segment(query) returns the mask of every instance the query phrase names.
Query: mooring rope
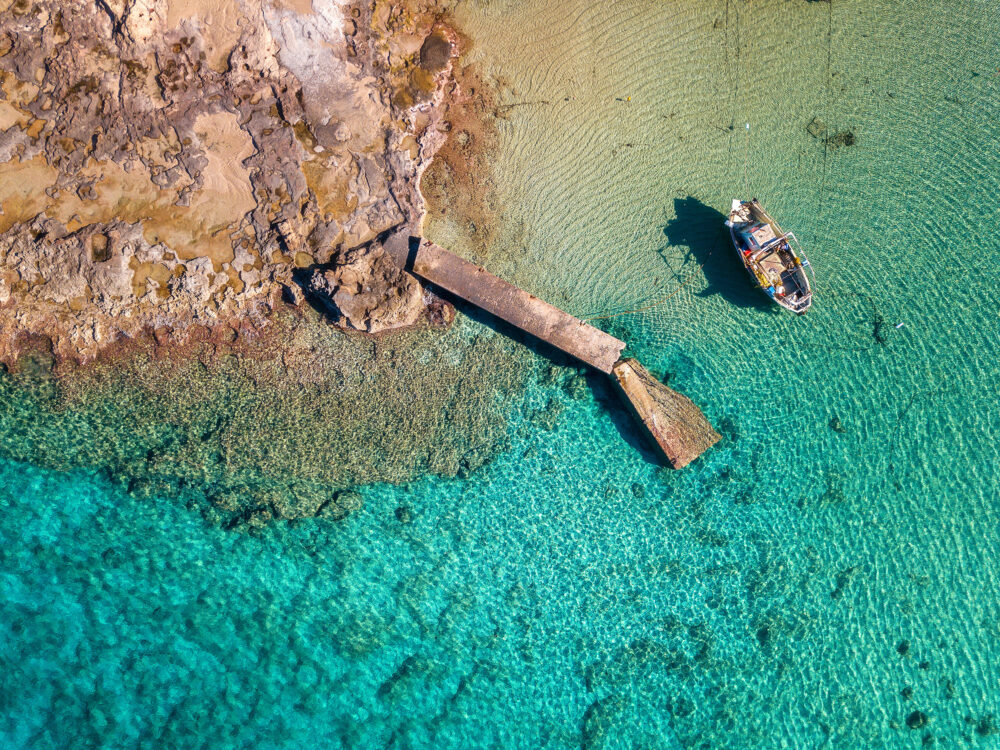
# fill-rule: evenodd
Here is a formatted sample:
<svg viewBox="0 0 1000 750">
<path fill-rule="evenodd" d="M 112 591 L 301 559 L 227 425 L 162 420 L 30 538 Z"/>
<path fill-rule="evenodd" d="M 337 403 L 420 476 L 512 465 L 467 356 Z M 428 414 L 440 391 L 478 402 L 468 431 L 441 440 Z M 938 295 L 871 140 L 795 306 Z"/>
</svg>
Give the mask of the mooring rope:
<svg viewBox="0 0 1000 750">
<path fill-rule="evenodd" d="M 666 303 L 675 296 L 691 281 L 692 281 L 699 271 L 703 270 L 709 259 L 718 245 L 717 241 L 706 255 L 697 268 L 687 275 L 677 288 L 667 295 L 655 301 L 640 307 L 618 312 L 587 316 L 583 316 L 579 319 L 586 321 L 608 319 L 647 311 Z"/>
<path fill-rule="evenodd" d="M 691 273 L 687 279 L 678 286 L 679 287 L 665 297 L 642 307 L 614 313 L 582 317 L 581 320 L 587 321 L 607 319 L 643 312 L 656 307 L 665 303 L 678 294 L 681 290 L 693 277 L 695 273 Z"/>
</svg>

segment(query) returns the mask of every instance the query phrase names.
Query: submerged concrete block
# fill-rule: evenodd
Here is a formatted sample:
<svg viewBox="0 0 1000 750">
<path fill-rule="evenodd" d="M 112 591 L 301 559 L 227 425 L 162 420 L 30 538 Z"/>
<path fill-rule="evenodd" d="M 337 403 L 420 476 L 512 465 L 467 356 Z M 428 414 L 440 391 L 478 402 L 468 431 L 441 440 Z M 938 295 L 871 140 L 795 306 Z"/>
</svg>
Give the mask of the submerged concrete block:
<svg viewBox="0 0 1000 750">
<path fill-rule="evenodd" d="M 620 360 L 613 367 L 612 374 L 637 416 L 675 470 L 684 467 L 722 438 L 712 427 L 700 410 L 690 399 L 666 386 L 651 375 L 637 360 L 629 358 Z"/>
</svg>

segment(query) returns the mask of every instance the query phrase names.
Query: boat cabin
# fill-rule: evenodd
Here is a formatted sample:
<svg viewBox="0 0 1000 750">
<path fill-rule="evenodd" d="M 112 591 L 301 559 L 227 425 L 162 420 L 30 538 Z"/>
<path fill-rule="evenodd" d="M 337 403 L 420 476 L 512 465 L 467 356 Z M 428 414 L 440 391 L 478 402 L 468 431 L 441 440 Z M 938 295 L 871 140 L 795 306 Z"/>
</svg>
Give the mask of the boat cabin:
<svg viewBox="0 0 1000 750">
<path fill-rule="evenodd" d="M 751 250 L 762 249 L 768 246 L 778 239 L 771 224 L 761 223 L 740 230 L 740 234 L 743 235 L 747 245 Z"/>
<path fill-rule="evenodd" d="M 781 306 L 797 313 L 805 312 L 811 304 L 811 288 L 804 270 L 808 265 L 797 246 L 797 241 L 792 233 L 784 233 L 766 213 L 757 201 L 734 200 L 730 214 L 726 223 L 729 227 L 734 245 L 747 271 L 765 293 Z"/>
</svg>

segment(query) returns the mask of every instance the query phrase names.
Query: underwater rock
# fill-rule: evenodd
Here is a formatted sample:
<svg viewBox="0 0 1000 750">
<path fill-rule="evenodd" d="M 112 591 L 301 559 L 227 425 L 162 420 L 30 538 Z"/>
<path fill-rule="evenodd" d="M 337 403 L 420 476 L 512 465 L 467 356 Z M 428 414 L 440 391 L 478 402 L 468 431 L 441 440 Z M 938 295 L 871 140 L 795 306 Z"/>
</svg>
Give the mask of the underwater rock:
<svg viewBox="0 0 1000 750">
<path fill-rule="evenodd" d="M 541 376 L 541 382 L 546 385 L 554 385 L 559 383 L 563 377 L 564 369 L 562 366 L 555 364 L 550 364 Z"/>
<path fill-rule="evenodd" d="M 277 519 L 309 518 L 340 489 L 378 482 L 402 484 L 430 473 L 449 476 L 472 472 L 509 448 L 508 426 L 525 383 L 532 373 L 532 352 L 505 337 L 470 333 L 471 327 L 440 330 L 419 326 L 393 334 L 391 345 L 364 337 L 332 334 L 329 324 L 308 304 L 300 310 L 281 306 L 264 329 L 243 331 L 234 343 L 218 344 L 208 330 L 185 348 L 161 357 L 156 343 L 130 348 L 57 377 L 31 378 L 10 374 L 0 376 L 0 421 L 24 426 L 10 431 L 0 448 L 2 455 L 64 471 L 82 467 L 109 467 L 116 481 L 137 488 L 154 503 L 177 499 L 227 529 L 231 519 L 264 507 Z"/>
<path fill-rule="evenodd" d="M 837 574 L 835 584 L 835 588 L 831 591 L 830 598 L 837 601 L 842 595 L 844 590 L 851 580 L 859 570 L 859 566 L 855 565 L 845 569 Z"/>
<path fill-rule="evenodd" d="M 929 722 L 929 718 L 927 714 L 919 710 L 915 710 L 908 715 L 906 719 L 906 725 L 911 729 L 917 729 L 925 727 Z"/>
<path fill-rule="evenodd" d="M 734 443 L 740 440 L 741 434 L 740 428 L 738 422 L 729 416 L 720 418 L 717 422 L 718 430 L 725 439 L 730 443 Z"/>
<path fill-rule="evenodd" d="M 846 432 L 846 429 L 837 415 L 834 415 L 830 420 L 828 424 L 831 429 L 836 432 L 842 434 Z"/>
<path fill-rule="evenodd" d="M 984 737 L 994 735 L 1000 733 L 1000 727 L 998 727 L 993 714 L 987 714 L 978 720 L 975 730 L 977 735 Z"/>
<path fill-rule="evenodd" d="M 673 717 L 678 718 L 685 718 L 693 713 L 695 709 L 693 702 L 684 697 L 680 697 L 675 700 L 668 699 L 666 707 Z"/>
<path fill-rule="evenodd" d="M 359 511 L 363 508 L 364 503 L 362 495 L 355 491 L 339 491 L 316 512 L 319 517 L 328 518 L 337 521 L 343 520 L 350 515 Z"/>
<path fill-rule="evenodd" d="M 898 644 L 896 650 L 901 656 L 905 656 L 908 652 L 910 648 L 910 645 L 908 641 L 904 639 Z"/>
<path fill-rule="evenodd" d="M 822 141 L 829 150 L 834 150 L 855 145 L 856 141 L 856 137 L 853 131 L 849 130 L 839 131 L 835 133 L 830 133 L 827 125 L 823 120 L 818 117 L 814 117 L 806 126 L 806 130 L 812 137 Z"/>
<path fill-rule="evenodd" d="M 621 696 L 611 695 L 605 698 L 595 701 L 589 705 L 584 714 L 582 721 L 580 747 L 584 750 L 602 747 L 606 739 L 612 736 L 613 726 L 626 707 L 626 702 Z"/>
<path fill-rule="evenodd" d="M 379 244 L 373 243 L 367 246 L 342 252 L 336 256 L 331 269 L 315 271 L 309 281 L 309 290 L 313 297 L 321 301 L 331 313 L 337 325 L 348 329 L 373 333 L 411 326 L 417 321 L 424 309 L 423 292 L 419 282 L 410 274 L 400 269 Z"/>
<path fill-rule="evenodd" d="M 853 131 L 847 130 L 838 132 L 828 137 L 825 142 L 831 150 L 835 150 L 841 147 L 847 147 L 855 145 L 856 141 L 856 137 Z"/>
<path fill-rule="evenodd" d="M 570 378 L 566 383 L 565 390 L 570 397 L 575 400 L 581 400 L 586 398 L 589 392 L 586 377 L 578 374 Z"/>
<path fill-rule="evenodd" d="M 398 522 L 402 524 L 408 524 L 412 522 L 412 511 L 408 506 L 402 505 L 395 508 L 395 516 Z"/>
<path fill-rule="evenodd" d="M 565 408 L 564 404 L 555 399 L 550 399 L 544 408 L 532 412 L 529 418 L 532 424 L 546 431 L 551 431 L 555 429 L 558 423 L 560 417 Z"/>
<path fill-rule="evenodd" d="M 720 547 L 725 547 L 729 545 L 730 541 L 729 537 L 725 534 L 708 527 L 701 527 L 696 529 L 693 535 L 697 542 L 703 546 Z"/>
<path fill-rule="evenodd" d="M 764 625 L 757 630 L 756 634 L 756 638 L 762 649 L 769 643 L 771 636 L 771 631 L 770 626 Z"/>
<path fill-rule="evenodd" d="M 943 694 L 945 699 L 951 700 L 955 698 L 956 691 L 954 683 L 951 679 L 946 678 L 943 682 Z"/>
<path fill-rule="evenodd" d="M 387 700 L 391 700 L 395 698 L 397 693 L 401 692 L 400 686 L 412 679 L 412 675 L 415 671 L 418 661 L 416 655 L 408 655 L 390 677 L 383 682 L 379 687 L 376 694 L 380 699 Z"/>
</svg>

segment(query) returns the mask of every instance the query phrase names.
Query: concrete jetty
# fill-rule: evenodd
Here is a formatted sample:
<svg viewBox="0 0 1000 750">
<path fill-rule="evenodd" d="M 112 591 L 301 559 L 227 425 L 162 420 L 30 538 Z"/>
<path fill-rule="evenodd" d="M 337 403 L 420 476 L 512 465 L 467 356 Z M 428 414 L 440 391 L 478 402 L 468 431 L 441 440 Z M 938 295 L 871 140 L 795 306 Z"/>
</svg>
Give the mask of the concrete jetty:
<svg viewBox="0 0 1000 750">
<path fill-rule="evenodd" d="M 428 241 L 401 233 L 386 241 L 385 248 L 401 267 L 419 277 L 525 331 L 598 370 L 612 376 L 637 417 L 646 428 L 649 435 L 675 469 L 684 467 L 721 438 L 690 399 L 669 388 L 649 374 L 635 359 L 621 359 L 625 343 L 491 274 L 485 270 Z"/>
<path fill-rule="evenodd" d="M 610 375 L 626 343 L 580 320 L 432 243 L 422 240 L 408 259 L 407 270 L 466 301 L 479 307 L 601 371 Z"/>
<path fill-rule="evenodd" d="M 711 426 L 700 410 L 689 398 L 666 386 L 654 377 L 636 359 L 628 358 L 617 362 L 612 373 L 623 394 L 631 406 L 634 414 L 646 427 L 650 436 L 674 468 L 681 468 L 692 461 L 717 442 L 721 437 Z"/>
</svg>

